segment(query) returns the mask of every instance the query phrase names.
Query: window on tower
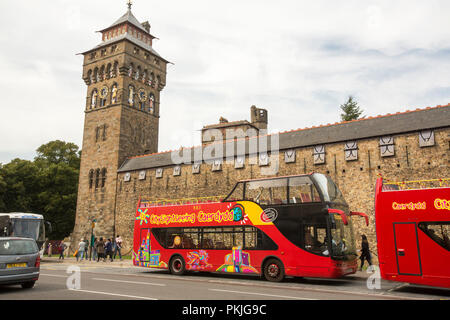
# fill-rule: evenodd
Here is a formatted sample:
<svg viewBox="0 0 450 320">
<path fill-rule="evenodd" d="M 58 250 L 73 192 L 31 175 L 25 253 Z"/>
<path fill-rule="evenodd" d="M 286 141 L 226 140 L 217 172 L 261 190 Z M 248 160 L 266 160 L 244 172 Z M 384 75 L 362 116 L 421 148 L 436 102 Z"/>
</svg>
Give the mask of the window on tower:
<svg viewBox="0 0 450 320">
<path fill-rule="evenodd" d="M 100 177 L 100 169 L 96 169 L 95 172 L 95 187 L 96 189 L 99 187 L 100 179 L 99 181 Z"/>
<path fill-rule="evenodd" d="M 94 174 L 94 170 L 92 168 L 89 172 L 89 189 L 92 189 L 93 185 Z"/>
<path fill-rule="evenodd" d="M 101 172 L 101 187 L 104 188 L 105 186 L 106 179 L 107 169 L 105 168 L 103 168 Z"/>
<path fill-rule="evenodd" d="M 105 123 L 102 127 L 103 131 L 102 132 L 102 140 L 105 141 L 106 139 L 106 129 L 107 127 Z"/>
</svg>

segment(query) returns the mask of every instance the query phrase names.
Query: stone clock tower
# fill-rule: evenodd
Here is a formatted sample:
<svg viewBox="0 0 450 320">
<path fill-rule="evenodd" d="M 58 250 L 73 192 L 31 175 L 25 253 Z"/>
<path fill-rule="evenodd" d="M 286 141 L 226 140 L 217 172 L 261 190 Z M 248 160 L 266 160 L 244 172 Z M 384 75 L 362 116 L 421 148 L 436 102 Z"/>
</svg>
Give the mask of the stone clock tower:
<svg viewBox="0 0 450 320">
<path fill-rule="evenodd" d="M 99 31 L 102 36 L 102 43 L 84 53 L 83 73 L 82 77 L 88 87 L 84 109 L 85 116 L 75 228 L 72 237 L 72 244 L 78 243 L 81 237 L 91 237 L 91 220 L 96 219 L 95 236 L 100 237 L 114 237 L 115 201 L 117 178 L 117 170 L 127 157 L 148 153 L 158 152 L 158 133 L 160 106 L 160 93 L 166 82 L 166 66 L 168 62 L 153 49 L 154 36 L 150 32 L 149 22 L 140 23 L 131 12 L 131 6 L 129 2 L 127 12 L 110 26 Z"/>
</svg>

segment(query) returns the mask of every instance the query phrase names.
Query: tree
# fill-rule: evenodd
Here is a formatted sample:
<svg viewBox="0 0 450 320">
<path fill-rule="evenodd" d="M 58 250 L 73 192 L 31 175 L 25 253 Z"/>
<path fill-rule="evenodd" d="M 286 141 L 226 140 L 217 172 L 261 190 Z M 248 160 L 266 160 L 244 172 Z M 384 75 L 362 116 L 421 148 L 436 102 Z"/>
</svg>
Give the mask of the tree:
<svg viewBox="0 0 450 320">
<path fill-rule="evenodd" d="M 0 165 L 0 210 L 4 212 L 32 212 L 44 215 L 45 220 L 50 221 L 53 227 L 53 232 L 46 235 L 51 239 L 61 239 L 69 235 L 74 228 L 80 161 L 80 152 L 75 144 L 57 140 L 40 146 L 37 150 L 37 155 L 33 161 L 15 159 L 5 165 Z"/>
<path fill-rule="evenodd" d="M 4 211 L 9 212 L 35 212 L 40 209 L 36 206 L 36 198 L 37 194 L 41 189 L 39 178 L 39 169 L 32 161 L 24 160 L 16 158 L 1 168 L 0 176 L 1 176 L 5 186 L 4 192 L 0 195 L 4 204 Z"/>
<path fill-rule="evenodd" d="M 349 121 L 359 119 L 361 115 L 363 112 L 358 105 L 358 103 L 354 100 L 352 96 L 349 96 L 348 101 L 344 104 L 343 104 L 339 107 L 342 109 L 343 113 L 341 113 L 341 120 L 344 121 Z"/>
<path fill-rule="evenodd" d="M 77 145 L 58 140 L 43 145 L 38 148 L 35 162 L 39 169 L 40 175 L 39 179 L 42 187 L 41 191 L 37 195 L 37 201 L 46 219 L 52 223 L 53 231 L 50 236 L 54 239 L 61 239 L 69 235 L 73 229 L 75 220 L 76 207 L 80 161 L 80 153 Z"/>
</svg>

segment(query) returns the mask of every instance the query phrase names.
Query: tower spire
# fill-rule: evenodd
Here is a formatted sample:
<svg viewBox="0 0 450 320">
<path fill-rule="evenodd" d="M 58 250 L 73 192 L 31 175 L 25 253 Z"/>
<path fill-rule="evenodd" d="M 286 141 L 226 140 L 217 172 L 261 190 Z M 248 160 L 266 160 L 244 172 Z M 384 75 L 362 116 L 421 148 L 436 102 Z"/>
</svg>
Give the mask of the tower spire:
<svg viewBox="0 0 450 320">
<path fill-rule="evenodd" d="M 130 0 L 128 0 L 127 4 L 128 8 L 128 10 L 131 10 L 132 5 L 132 1 Z"/>
</svg>

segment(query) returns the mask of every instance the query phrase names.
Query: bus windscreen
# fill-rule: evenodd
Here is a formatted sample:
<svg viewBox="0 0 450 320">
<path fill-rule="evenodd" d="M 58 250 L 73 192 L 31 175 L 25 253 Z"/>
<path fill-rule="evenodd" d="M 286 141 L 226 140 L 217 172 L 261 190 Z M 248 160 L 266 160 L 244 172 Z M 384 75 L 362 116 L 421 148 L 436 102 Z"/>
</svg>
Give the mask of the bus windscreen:
<svg viewBox="0 0 450 320">
<path fill-rule="evenodd" d="M 12 229 L 13 233 L 11 234 L 16 237 L 20 237 L 31 238 L 37 241 L 40 240 L 45 240 L 40 238 L 42 238 L 44 234 L 43 231 L 44 226 L 42 220 L 36 219 L 12 219 Z"/>
</svg>

